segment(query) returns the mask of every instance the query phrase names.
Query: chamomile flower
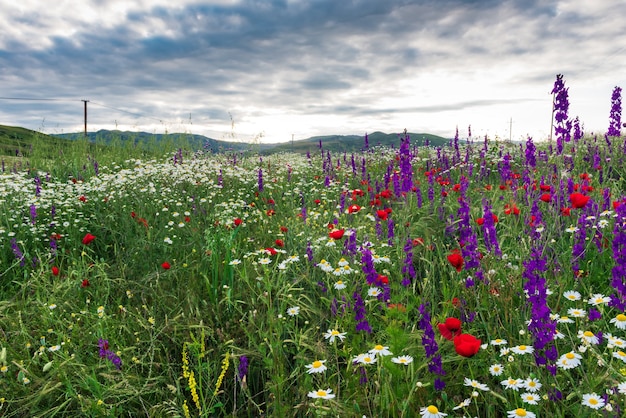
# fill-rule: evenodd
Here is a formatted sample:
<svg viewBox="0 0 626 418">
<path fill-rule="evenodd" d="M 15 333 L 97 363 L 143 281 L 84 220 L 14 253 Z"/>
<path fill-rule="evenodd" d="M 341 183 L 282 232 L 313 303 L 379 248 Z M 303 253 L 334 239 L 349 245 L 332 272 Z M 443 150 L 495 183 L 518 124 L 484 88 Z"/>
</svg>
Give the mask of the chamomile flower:
<svg viewBox="0 0 626 418">
<path fill-rule="evenodd" d="M 531 354 L 534 352 L 534 348 L 532 346 L 528 345 L 517 345 L 519 346 L 511 347 L 511 351 L 515 352 L 514 353 L 522 355 L 527 354 Z"/>
<path fill-rule="evenodd" d="M 584 318 L 586 315 L 586 311 L 582 309 L 574 308 L 569 308 L 567 312 L 568 316 L 574 317 L 577 318 Z"/>
<path fill-rule="evenodd" d="M 537 405 L 539 400 L 541 399 L 539 395 L 535 393 L 528 392 L 526 393 L 521 394 L 522 401 L 531 405 Z"/>
<path fill-rule="evenodd" d="M 615 347 L 622 348 L 626 349 L 626 341 L 618 337 L 616 337 L 610 334 L 611 333 L 607 333 L 605 334 L 604 334 L 607 339 L 608 344 L 610 348 Z"/>
<path fill-rule="evenodd" d="M 360 354 L 353 359 L 354 364 L 355 363 L 362 364 L 371 364 L 376 363 L 377 359 L 374 354 L 368 353 L 364 353 L 366 354 Z"/>
<path fill-rule="evenodd" d="M 50 347 L 49 346 L 48 351 L 53 352 L 57 351 L 61 349 L 61 345 L 55 345 Z"/>
<path fill-rule="evenodd" d="M 487 385 L 486 385 L 475 380 L 474 379 L 464 378 L 464 385 L 470 387 L 484 391 L 488 391 L 490 390 Z"/>
<path fill-rule="evenodd" d="M 241 264 L 241 260 L 237 259 L 234 259 L 229 262 L 230 267 L 231 266 L 233 266 Z"/>
<path fill-rule="evenodd" d="M 626 362 L 626 353 L 620 350 L 621 351 L 613 352 L 613 357 L 618 359 L 624 362 Z"/>
<path fill-rule="evenodd" d="M 368 296 L 375 297 L 376 297 L 382 293 L 381 289 L 377 287 L 370 287 L 368 290 Z"/>
<path fill-rule="evenodd" d="M 271 259 L 266 257 L 262 258 L 261 257 L 258 261 L 259 264 L 264 265 L 269 265 L 271 263 Z"/>
<path fill-rule="evenodd" d="M 324 338 L 328 340 L 330 344 L 331 343 L 334 343 L 335 339 L 337 338 L 342 341 L 343 341 L 347 333 L 345 332 L 339 332 L 338 330 L 334 329 L 330 329 L 324 334 Z"/>
<path fill-rule="evenodd" d="M 420 415 L 425 418 L 438 418 L 447 416 L 447 414 L 440 412 L 438 408 L 437 407 L 433 405 L 429 405 L 428 407 L 421 407 L 420 410 Z"/>
<path fill-rule="evenodd" d="M 338 281 L 334 283 L 333 287 L 338 290 L 341 290 L 346 288 L 346 284 L 341 280 L 338 280 Z"/>
<path fill-rule="evenodd" d="M 582 341 L 583 343 L 596 345 L 600 343 L 599 338 L 590 331 L 584 331 L 580 330 L 577 335 Z"/>
<path fill-rule="evenodd" d="M 407 365 L 413 362 L 413 357 L 412 357 L 408 355 L 402 355 L 404 356 L 394 357 L 391 360 L 393 363 Z"/>
<path fill-rule="evenodd" d="M 589 394 L 583 394 L 583 396 L 582 405 L 587 406 L 593 409 L 600 409 L 605 406 L 605 402 L 603 398 L 595 393 L 591 393 Z"/>
<path fill-rule="evenodd" d="M 311 374 L 316 373 L 321 373 L 328 369 L 327 368 L 324 364 L 327 360 L 317 360 L 309 364 L 304 366 L 307 368 L 307 373 Z"/>
<path fill-rule="evenodd" d="M 466 398 L 457 405 L 458 406 L 453 407 L 453 410 L 456 410 L 465 408 L 471 405 L 471 398 Z"/>
<path fill-rule="evenodd" d="M 511 389 L 517 391 L 522 387 L 524 382 L 520 379 L 516 379 L 509 377 L 509 378 L 504 380 L 500 382 L 502 386 L 506 389 Z"/>
<path fill-rule="evenodd" d="M 542 386 L 538 379 L 534 378 L 530 377 L 532 378 L 529 378 L 523 382 L 523 387 L 530 392 L 536 392 L 540 390 Z"/>
<path fill-rule="evenodd" d="M 622 382 L 617 385 L 617 389 L 620 394 L 626 394 L 626 382 Z"/>
<path fill-rule="evenodd" d="M 327 399 L 331 399 L 335 397 L 335 394 L 332 394 L 332 390 L 331 389 L 321 390 L 323 389 L 319 389 L 315 391 L 313 391 L 308 393 L 308 397 L 313 398 Z"/>
<path fill-rule="evenodd" d="M 577 301 L 581 299 L 581 294 L 578 292 L 574 290 L 571 290 L 564 292 L 563 296 L 567 299 L 571 301 Z"/>
<path fill-rule="evenodd" d="M 517 409 L 509 411 L 507 411 L 507 417 L 510 418 L 536 418 L 536 416 L 534 413 L 523 408 L 517 408 Z"/>
<path fill-rule="evenodd" d="M 572 369 L 580 365 L 581 363 L 582 356 L 577 353 L 571 351 L 562 355 L 561 355 L 557 362 L 557 367 L 564 369 Z"/>
<path fill-rule="evenodd" d="M 492 376 L 500 376 L 503 372 L 504 370 L 501 364 L 494 364 L 489 367 L 489 371 Z"/>
<path fill-rule="evenodd" d="M 377 354 L 381 356 L 386 356 L 394 354 L 392 352 L 387 349 L 390 347 L 380 345 L 376 345 L 374 348 L 369 351 L 369 353 L 373 354 Z"/>
<path fill-rule="evenodd" d="M 573 320 L 567 316 L 561 316 L 557 319 L 557 323 L 574 323 L 574 320 Z"/>
<path fill-rule="evenodd" d="M 300 307 L 296 306 L 295 306 L 287 309 L 287 313 L 288 315 L 293 317 L 298 315 L 300 311 Z"/>
<path fill-rule="evenodd" d="M 508 344 L 507 340 L 501 339 L 497 338 L 499 339 L 492 340 L 491 339 L 490 344 L 496 346 L 500 345 L 504 345 Z"/>
<path fill-rule="evenodd" d="M 608 321 L 613 324 L 618 328 L 623 330 L 626 329 L 626 316 L 622 312 L 615 317 Z"/>
<path fill-rule="evenodd" d="M 605 296 L 601 294 L 593 294 L 587 301 L 587 303 L 593 306 L 596 306 L 606 304 L 610 302 L 611 301 L 611 297 L 609 296 Z"/>
</svg>

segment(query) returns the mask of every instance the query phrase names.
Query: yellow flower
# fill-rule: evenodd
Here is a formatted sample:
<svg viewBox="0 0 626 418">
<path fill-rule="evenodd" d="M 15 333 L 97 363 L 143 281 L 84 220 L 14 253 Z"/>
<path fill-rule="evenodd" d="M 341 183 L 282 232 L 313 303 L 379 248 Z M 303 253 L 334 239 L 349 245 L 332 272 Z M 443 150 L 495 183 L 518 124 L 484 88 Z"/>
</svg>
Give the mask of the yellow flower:
<svg viewBox="0 0 626 418">
<path fill-rule="evenodd" d="M 222 362 L 222 369 L 220 374 L 217 380 L 216 385 L 214 392 L 214 396 L 217 396 L 218 393 L 224 377 L 228 369 L 230 353 L 227 352 L 223 361 Z"/>
</svg>

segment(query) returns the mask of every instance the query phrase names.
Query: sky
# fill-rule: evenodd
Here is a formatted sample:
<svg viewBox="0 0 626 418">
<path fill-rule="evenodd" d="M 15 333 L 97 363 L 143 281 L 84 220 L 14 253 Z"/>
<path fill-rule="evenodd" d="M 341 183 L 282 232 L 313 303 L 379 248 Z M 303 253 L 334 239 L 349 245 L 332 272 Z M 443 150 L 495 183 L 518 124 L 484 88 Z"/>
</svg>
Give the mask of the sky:
<svg viewBox="0 0 626 418">
<path fill-rule="evenodd" d="M 452 138 L 458 128 L 460 138 L 477 137 L 547 140 L 552 126 L 552 90 L 557 74 L 562 74 L 569 94 L 569 117 L 579 117 L 585 132 L 603 135 L 608 130 L 612 90 L 617 86 L 626 87 L 626 0 L 209 0 L 55 0 L 54 5 L 38 0 L 0 0 L 0 123 L 52 134 L 83 131 L 86 100 L 88 130 L 113 129 L 159 133 L 189 133 L 242 142 L 282 142 L 329 134 L 367 134 L 375 131 L 429 133 Z"/>
</svg>

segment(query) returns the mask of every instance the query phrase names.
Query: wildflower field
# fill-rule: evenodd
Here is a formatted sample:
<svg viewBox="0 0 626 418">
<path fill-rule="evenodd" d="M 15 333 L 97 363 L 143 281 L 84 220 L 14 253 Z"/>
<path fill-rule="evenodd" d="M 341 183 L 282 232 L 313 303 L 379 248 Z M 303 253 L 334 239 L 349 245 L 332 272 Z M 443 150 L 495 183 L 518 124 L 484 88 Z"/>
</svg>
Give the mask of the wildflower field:
<svg viewBox="0 0 626 418">
<path fill-rule="evenodd" d="M 30 162 L 19 169 L 3 164 L 0 181 L 0 417 L 94 416 L 395 417 L 544 417 L 623 416 L 626 406 L 626 147 L 619 130 L 619 112 L 611 114 L 612 135 L 586 135 L 565 116 L 556 81 L 556 143 L 510 143 L 459 135 L 445 147 L 416 146 L 403 134 L 397 148 L 370 147 L 366 137 L 359 153 L 332 154 L 321 145 L 306 155 L 293 154 L 207 153 L 179 148 L 156 157 L 135 153 L 131 146 L 90 147 L 79 140 L 74 151 Z"/>
</svg>

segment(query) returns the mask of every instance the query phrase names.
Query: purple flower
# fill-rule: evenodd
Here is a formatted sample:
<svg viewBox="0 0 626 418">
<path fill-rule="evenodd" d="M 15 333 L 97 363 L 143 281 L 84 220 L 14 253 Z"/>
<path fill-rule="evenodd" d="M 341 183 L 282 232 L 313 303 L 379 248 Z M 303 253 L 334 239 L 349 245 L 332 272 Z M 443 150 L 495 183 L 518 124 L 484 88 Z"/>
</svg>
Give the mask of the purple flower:
<svg viewBox="0 0 626 418">
<path fill-rule="evenodd" d="M 612 269 L 612 276 L 611 285 L 615 290 L 616 294 L 612 296 L 609 305 L 614 307 L 624 312 L 626 309 L 626 199 L 622 198 L 621 202 L 616 209 L 616 215 L 613 236 L 612 249 L 614 261 L 614 265 Z"/>
<path fill-rule="evenodd" d="M 122 364 L 121 358 L 114 352 L 109 349 L 109 344 L 107 340 L 100 338 L 98 342 L 99 354 L 100 358 L 104 358 L 110 361 L 118 370 L 121 368 Z"/>
<path fill-rule="evenodd" d="M 551 93 L 554 95 L 553 108 L 555 123 L 556 121 L 555 133 L 557 137 L 557 154 L 561 155 L 563 151 L 563 142 L 570 142 L 570 133 L 572 126 L 572 122 L 568 118 L 568 110 L 569 106 L 568 95 L 568 88 L 565 88 L 562 74 L 558 74 Z"/>
<path fill-rule="evenodd" d="M 616 86 L 613 91 L 611 99 L 612 107 L 611 105 L 609 127 L 606 135 L 619 137 L 621 134 L 620 127 L 621 129 L 621 112 L 622 108 L 621 103 L 621 87 Z"/>
<path fill-rule="evenodd" d="M 261 192 L 264 190 L 263 179 L 263 173 L 262 168 L 259 168 L 258 173 L 258 191 Z"/>
<path fill-rule="evenodd" d="M 239 357 L 238 374 L 239 379 L 242 380 L 244 379 L 248 372 L 249 362 L 248 358 L 244 355 L 243 355 Z"/>
<path fill-rule="evenodd" d="M 18 244 L 16 238 L 12 238 L 10 242 L 12 250 L 16 258 L 20 262 L 20 266 L 23 267 L 25 264 L 25 257 Z"/>
<path fill-rule="evenodd" d="M 372 329 L 368 322 L 366 317 L 367 313 L 365 308 L 365 304 L 361 296 L 360 287 L 353 293 L 354 305 L 353 310 L 355 315 L 356 327 L 356 331 L 364 331 L 368 333 L 372 333 Z"/>
<path fill-rule="evenodd" d="M 438 376 L 443 376 L 446 374 L 442 365 L 441 356 L 438 352 L 438 345 L 435 338 L 435 334 L 431 322 L 431 318 L 429 313 L 425 304 L 421 304 L 418 309 L 421 316 L 419 323 L 419 327 L 423 332 L 422 340 L 421 341 L 426 353 L 426 357 L 429 359 L 428 368 L 429 372 Z M 436 390 L 443 390 L 445 387 L 445 382 L 436 377 L 435 386 Z"/>
</svg>

